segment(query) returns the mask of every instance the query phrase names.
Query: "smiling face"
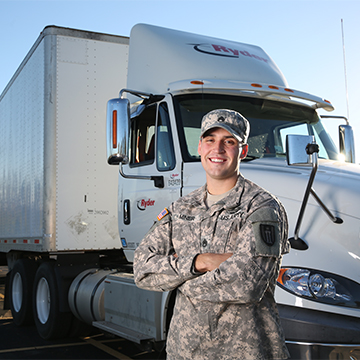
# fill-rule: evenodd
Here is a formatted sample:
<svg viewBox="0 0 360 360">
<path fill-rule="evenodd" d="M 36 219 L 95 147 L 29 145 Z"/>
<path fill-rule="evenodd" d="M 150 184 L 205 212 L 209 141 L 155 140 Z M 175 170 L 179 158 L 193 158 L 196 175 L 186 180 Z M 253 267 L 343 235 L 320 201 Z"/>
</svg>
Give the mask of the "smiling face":
<svg viewBox="0 0 360 360">
<path fill-rule="evenodd" d="M 246 156 L 247 152 L 247 145 L 239 146 L 239 142 L 226 130 L 222 128 L 214 128 L 207 131 L 199 141 L 198 150 L 201 157 L 201 161 L 206 173 L 208 189 L 210 193 L 215 194 L 225 188 L 229 190 L 235 185 L 239 172 L 239 166 L 240 160 Z"/>
</svg>

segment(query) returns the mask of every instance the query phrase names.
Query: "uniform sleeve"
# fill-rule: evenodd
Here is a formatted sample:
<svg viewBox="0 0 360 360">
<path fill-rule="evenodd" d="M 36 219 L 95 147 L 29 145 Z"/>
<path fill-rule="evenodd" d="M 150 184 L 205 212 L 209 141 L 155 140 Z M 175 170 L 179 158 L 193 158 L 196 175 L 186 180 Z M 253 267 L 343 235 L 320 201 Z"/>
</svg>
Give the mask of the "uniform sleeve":
<svg viewBox="0 0 360 360">
<path fill-rule="evenodd" d="M 186 281 L 200 275 L 193 273 L 193 264 L 196 254 L 183 257 L 175 257 L 171 240 L 172 226 L 171 216 L 169 213 L 166 217 L 154 224 L 135 251 L 134 262 L 134 274 L 135 284 L 139 287 L 147 290 L 158 291 L 169 291 L 174 289 Z"/>
<path fill-rule="evenodd" d="M 188 281 L 181 286 L 180 290 L 189 297 L 212 302 L 249 303 L 261 302 L 266 290 L 274 288 L 280 265 L 282 254 L 288 251 L 287 242 L 287 223 L 286 214 L 274 208 L 260 208 L 251 214 L 236 235 L 238 237 L 237 246 L 232 256 L 220 265 L 218 269 L 206 273 L 202 276 Z M 248 248 L 244 244 L 252 244 Z"/>
</svg>

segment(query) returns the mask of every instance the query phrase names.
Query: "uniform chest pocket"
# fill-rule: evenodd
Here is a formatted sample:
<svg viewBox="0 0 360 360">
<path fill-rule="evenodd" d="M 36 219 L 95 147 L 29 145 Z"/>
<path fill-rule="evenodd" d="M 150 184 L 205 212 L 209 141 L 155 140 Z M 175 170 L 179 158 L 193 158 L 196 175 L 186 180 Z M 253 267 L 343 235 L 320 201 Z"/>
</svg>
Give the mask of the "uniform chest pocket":
<svg viewBox="0 0 360 360">
<path fill-rule="evenodd" d="M 185 255 L 192 254 L 199 251 L 200 237 L 199 228 L 195 222 L 190 219 L 190 220 L 177 219 L 176 221 L 173 221 L 172 236 L 173 245 L 175 250 L 178 255 Z"/>
<path fill-rule="evenodd" d="M 236 234 L 238 233 L 238 223 L 228 221 L 226 222 L 219 221 L 214 234 L 214 238 L 212 244 L 212 251 L 217 252 L 234 252 L 236 248 L 237 244 L 237 238 Z"/>
<path fill-rule="evenodd" d="M 238 235 L 240 231 L 242 222 L 242 218 L 243 212 L 238 208 L 231 211 L 225 211 L 220 214 L 217 219 L 217 223 L 216 228 L 214 234 L 214 252 L 235 252 L 238 245 Z"/>
</svg>

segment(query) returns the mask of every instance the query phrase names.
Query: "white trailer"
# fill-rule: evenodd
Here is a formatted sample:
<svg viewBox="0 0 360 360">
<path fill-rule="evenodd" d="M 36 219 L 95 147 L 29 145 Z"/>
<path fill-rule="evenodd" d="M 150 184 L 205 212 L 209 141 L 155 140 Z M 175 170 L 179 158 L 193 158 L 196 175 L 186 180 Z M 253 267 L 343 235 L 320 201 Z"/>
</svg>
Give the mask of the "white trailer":
<svg viewBox="0 0 360 360">
<path fill-rule="evenodd" d="M 117 95 L 120 88 L 126 85 L 128 53 L 128 38 L 50 26 L 45 28 L 0 97 L 1 128 L 0 132 L 1 172 L 0 209 L 0 251 L 6 253 L 10 272 L 10 302 L 14 321 L 20 325 L 32 319 L 32 287 L 34 280 L 43 284 L 42 298 L 38 298 L 35 320 L 42 336 L 53 337 L 60 328 L 66 333 L 70 316 L 58 316 L 62 313 L 70 313 L 67 297 L 67 291 L 73 278 L 85 268 L 97 266 L 99 262 L 122 257 L 120 240 L 117 228 L 117 169 L 107 166 L 104 154 L 106 135 L 104 123 L 107 99 Z M 47 327 L 46 283 L 34 275 L 38 269 L 47 276 L 52 297 L 60 299 L 57 310 L 51 308 L 51 315 L 67 321 L 62 327 Z"/>
<path fill-rule="evenodd" d="M 2 164 L 1 216 L 5 212 L 7 220 L 0 225 L 0 250 L 6 252 L 10 271 L 8 292 L 15 322 L 21 324 L 33 314 L 29 307 L 32 300 L 36 325 L 41 336 L 47 338 L 68 334 L 72 324 L 73 333 L 81 321 L 136 342 L 157 347 L 164 343 L 176 293 L 156 293 L 138 289 L 134 284 L 131 265 L 134 251 L 160 211 L 171 202 L 202 185 L 206 179 L 197 152 L 201 115 L 215 108 L 234 108 L 250 120 L 249 156 L 241 165 L 242 173 L 277 196 L 285 206 L 289 219 L 292 251 L 284 257 L 275 295 L 292 358 L 317 359 L 360 358 L 360 258 L 359 237 L 360 167 L 354 164 L 353 134 L 348 122 L 339 128 L 340 150 L 348 162 L 338 161 L 339 152 L 326 131 L 316 109 L 334 110 L 329 101 L 289 87 L 282 73 L 266 52 L 256 46 L 141 24 L 132 29 L 129 46 L 126 38 L 52 27 L 45 30 L 0 98 L 1 124 L 8 122 L 6 117 L 23 102 L 28 104 L 11 123 L 20 123 L 14 131 L 6 124 L 7 134 L 1 138 L 10 145 Z M 48 38 L 55 42 L 75 43 L 64 64 L 60 61 L 51 72 L 48 65 L 40 83 L 46 85 L 49 78 L 51 87 L 41 95 L 44 110 L 36 110 L 43 116 L 41 141 L 33 141 L 39 133 L 29 126 L 22 136 L 15 136 L 25 125 L 25 119 L 40 106 L 29 90 L 15 96 L 17 101 L 6 99 L 40 44 Z M 41 150 L 17 155 L 15 141 L 19 138 L 28 147 L 42 146 Z M 105 145 L 104 104 L 121 89 L 119 96 L 107 102 L 107 140 Z M 62 335 L 54 331 L 65 318 L 67 326 Z M 60 46 L 50 58 L 51 63 L 62 55 Z M 36 272 L 34 290 L 26 284 Z M 92 74 L 77 80 L 80 69 Z M 99 67 L 92 67 L 90 58 L 99 60 Z M 36 175 L 37 180 L 29 183 L 29 172 Z M 8 224 L 26 222 L 23 228 Z M 67 88 L 60 93 L 61 83 Z M 37 170 L 39 159 L 43 166 Z M 49 51 L 57 46 L 48 46 Z"/>
</svg>

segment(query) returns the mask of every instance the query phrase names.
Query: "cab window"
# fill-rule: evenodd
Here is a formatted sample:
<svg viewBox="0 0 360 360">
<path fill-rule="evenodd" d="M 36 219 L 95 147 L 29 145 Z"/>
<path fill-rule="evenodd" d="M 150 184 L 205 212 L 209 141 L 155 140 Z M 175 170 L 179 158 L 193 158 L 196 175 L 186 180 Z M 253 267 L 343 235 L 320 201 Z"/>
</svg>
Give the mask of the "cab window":
<svg viewBox="0 0 360 360">
<path fill-rule="evenodd" d="M 175 159 L 173 145 L 173 141 L 171 133 L 169 116 L 167 104 L 164 102 L 159 105 L 158 117 L 157 126 L 157 148 L 156 150 L 157 168 L 160 171 L 166 171 L 174 169 L 175 165 Z"/>
<path fill-rule="evenodd" d="M 131 148 L 132 150 L 130 154 L 130 165 L 149 164 L 154 162 L 155 154 L 154 150 L 155 144 L 155 134 L 156 112 L 156 105 L 151 105 L 143 110 L 140 114 L 132 119 L 131 126 Z"/>
</svg>

